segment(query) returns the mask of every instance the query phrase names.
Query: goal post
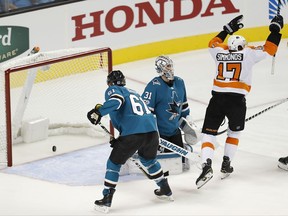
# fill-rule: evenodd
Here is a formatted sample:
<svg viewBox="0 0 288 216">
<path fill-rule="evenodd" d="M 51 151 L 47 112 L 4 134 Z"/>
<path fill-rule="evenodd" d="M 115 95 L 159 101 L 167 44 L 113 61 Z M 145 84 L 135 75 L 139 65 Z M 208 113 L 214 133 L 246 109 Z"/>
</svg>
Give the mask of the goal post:
<svg viewBox="0 0 288 216">
<path fill-rule="evenodd" d="M 102 103 L 104 100 L 104 92 L 107 87 L 106 80 L 107 75 L 112 69 L 112 50 L 108 47 L 96 49 L 90 48 L 77 48 L 46 52 L 40 52 L 29 56 L 8 61 L 0 66 L 0 107 L 0 165 L 13 166 L 12 154 L 14 145 L 24 143 L 36 142 L 40 140 L 46 139 L 51 136 L 66 134 L 82 134 L 100 138 L 104 136 L 103 131 L 90 123 L 87 118 L 87 112 L 97 103 Z M 102 119 L 103 124 L 110 128 L 110 132 L 114 133 L 112 125 L 108 116 Z"/>
</svg>

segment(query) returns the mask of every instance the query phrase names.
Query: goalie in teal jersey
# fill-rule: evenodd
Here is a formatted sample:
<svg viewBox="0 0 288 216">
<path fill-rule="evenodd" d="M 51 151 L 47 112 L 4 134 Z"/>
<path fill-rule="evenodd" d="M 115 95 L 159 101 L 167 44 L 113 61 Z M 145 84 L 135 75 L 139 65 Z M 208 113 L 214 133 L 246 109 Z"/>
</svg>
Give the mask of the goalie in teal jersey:
<svg viewBox="0 0 288 216">
<path fill-rule="evenodd" d="M 185 148 L 183 143 L 181 131 L 179 127 L 183 130 L 185 141 L 190 145 L 194 145 L 199 141 L 200 131 L 193 122 L 190 113 L 190 109 L 187 100 L 186 89 L 184 80 L 179 77 L 174 75 L 173 61 L 167 56 L 158 56 L 155 61 L 155 68 L 159 76 L 152 79 L 147 85 L 142 95 L 142 97 L 151 111 L 157 117 L 157 124 L 160 135 L 160 137 L 173 143 L 183 148 Z M 184 170 L 189 169 L 189 162 L 185 163 L 185 158 L 182 159 Z M 163 149 L 164 152 L 170 152 L 166 149 Z"/>
<path fill-rule="evenodd" d="M 172 192 L 166 178 L 165 178 L 160 164 L 156 158 L 159 141 L 158 131 L 155 118 L 146 105 L 139 94 L 133 90 L 125 87 L 126 83 L 126 79 L 122 72 L 118 70 L 114 70 L 107 75 L 107 83 L 108 87 L 105 93 L 105 101 L 103 105 L 97 104 L 92 110 L 88 112 L 87 116 L 91 123 L 97 125 L 101 120 L 102 116 L 109 114 L 113 125 L 119 132 L 119 137 L 110 141 L 112 149 L 113 148 L 107 161 L 103 193 L 103 199 L 97 200 L 95 202 L 95 209 L 107 213 L 111 205 L 114 192 L 119 178 L 120 167 L 137 151 L 139 156 L 140 161 L 147 169 L 151 177 L 160 188 L 154 191 L 155 195 L 159 198 L 173 201 Z"/>
</svg>

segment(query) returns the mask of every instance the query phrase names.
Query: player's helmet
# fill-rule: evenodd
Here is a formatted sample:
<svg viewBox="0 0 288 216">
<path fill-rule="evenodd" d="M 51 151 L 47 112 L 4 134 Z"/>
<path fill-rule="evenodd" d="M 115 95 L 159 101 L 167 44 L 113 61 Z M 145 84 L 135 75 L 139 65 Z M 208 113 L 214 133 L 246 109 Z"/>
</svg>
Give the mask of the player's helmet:
<svg viewBox="0 0 288 216">
<path fill-rule="evenodd" d="M 231 51 L 238 51 L 243 50 L 246 45 L 247 45 L 247 41 L 246 40 L 243 36 L 237 35 L 233 35 L 228 38 L 228 49 Z"/>
<path fill-rule="evenodd" d="M 163 75 L 169 80 L 174 80 L 174 74 L 173 61 L 167 56 L 160 56 L 156 58 L 155 63 L 155 68 L 158 74 L 162 76 Z"/>
<path fill-rule="evenodd" d="M 113 85 L 124 86 L 126 85 L 126 81 L 125 77 L 121 71 L 119 70 L 116 70 L 112 71 L 108 74 L 107 79 L 107 85 Z"/>
</svg>

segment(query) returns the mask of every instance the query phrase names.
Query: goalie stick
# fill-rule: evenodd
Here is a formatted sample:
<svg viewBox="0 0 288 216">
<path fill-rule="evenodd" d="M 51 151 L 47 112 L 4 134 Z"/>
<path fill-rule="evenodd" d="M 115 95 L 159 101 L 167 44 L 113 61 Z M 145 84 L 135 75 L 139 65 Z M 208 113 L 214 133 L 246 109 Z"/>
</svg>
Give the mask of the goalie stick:
<svg viewBox="0 0 288 216">
<path fill-rule="evenodd" d="M 159 144 L 160 146 L 165 148 L 178 154 L 183 157 L 187 158 L 188 159 L 194 164 L 198 165 L 200 161 L 200 155 L 194 152 L 189 151 L 177 145 L 162 138 L 159 138 Z"/>
<path fill-rule="evenodd" d="M 201 158 L 200 155 L 194 152 L 189 151 L 181 147 L 176 145 L 173 143 L 166 140 L 162 138 L 159 138 L 159 145 L 169 150 L 178 154 L 183 157 L 187 158 L 188 160 L 189 158 L 192 163 L 192 164 L 196 164 L 199 169 L 201 167 L 199 162 Z M 101 124 L 101 121 L 99 124 L 104 131 L 111 136 L 109 137 L 113 139 L 114 139 L 113 135 L 111 134 L 105 126 Z"/>
<path fill-rule="evenodd" d="M 245 119 L 245 123 L 246 122 L 258 116 L 271 109 L 276 107 L 277 106 L 282 104 L 283 103 L 287 102 L 288 100 L 288 98 L 286 98 L 284 99 L 279 102 L 275 104 L 270 106 L 263 110 Z M 222 131 L 217 133 L 217 135 L 220 135 L 226 132 L 228 129 L 226 129 Z"/>
<path fill-rule="evenodd" d="M 143 173 L 147 178 L 152 179 L 154 178 L 146 171 L 147 170 L 140 165 L 142 164 L 139 164 L 135 158 L 132 157 L 128 159 L 133 162 Z M 104 125 L 100 122 L 98 123 L 103 130 L 110 136 L 110 140 L 116 139 L 115 138 Z M 163 175 L 166 176 L 170 175 L 169 174 L 169 171 L 164 172 L 163 170 Z"/>
</svg>

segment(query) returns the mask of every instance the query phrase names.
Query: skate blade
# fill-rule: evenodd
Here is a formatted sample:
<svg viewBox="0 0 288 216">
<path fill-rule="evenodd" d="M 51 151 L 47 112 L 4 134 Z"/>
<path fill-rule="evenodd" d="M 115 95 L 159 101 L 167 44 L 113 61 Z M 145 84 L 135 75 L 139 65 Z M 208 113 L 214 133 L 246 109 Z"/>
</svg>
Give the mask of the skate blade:
<svg viewBox="0 0 288 216">
<path fill-rule="evenodd" d="M 196 185 L 197 185 L 197 189 L 199 189 L 203 186 L 210 180 L 212 179 L 213 175 L 213 173 L 208 173 L 205 177 L 198 181 Z"/>
<path fill-rule="evenodd" d="M 230 176 L 230 173 L 221 173 L 221 180 L 222 180 Z"/>
<path fill-rule="evenodd" d="M 164 195 L 162 196 L 158 196 L 156 195 L 157 198 L 162 200 L 169 201 L 173 202 L 174 201 L 174 197 L 173 199 L 172 195 L 168 196 Z"/>
<path fill-rule="evenodd" d="M 279 168 L 284 170 L 287 171 L 288 171 L 288 165 L 287 165 L 280 163 L 278 165 Z"/>
<path fill-rule="evenodd" d="M 106 213 L 106 215 L 109 211 L 110 207 L 104 206 L 95 205 L 94 207 L 94 211 L 95 210 L 99 212 Z"/>
</svg>

